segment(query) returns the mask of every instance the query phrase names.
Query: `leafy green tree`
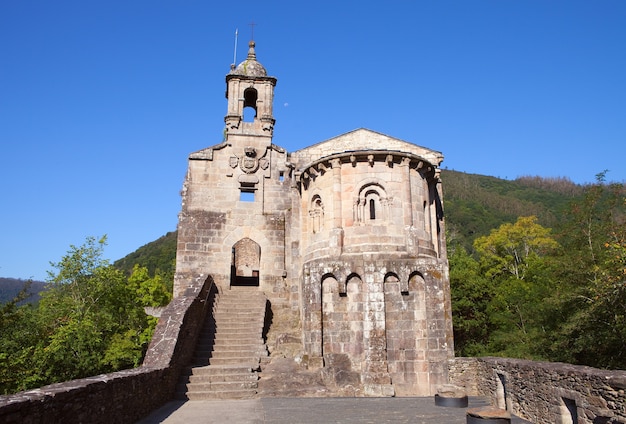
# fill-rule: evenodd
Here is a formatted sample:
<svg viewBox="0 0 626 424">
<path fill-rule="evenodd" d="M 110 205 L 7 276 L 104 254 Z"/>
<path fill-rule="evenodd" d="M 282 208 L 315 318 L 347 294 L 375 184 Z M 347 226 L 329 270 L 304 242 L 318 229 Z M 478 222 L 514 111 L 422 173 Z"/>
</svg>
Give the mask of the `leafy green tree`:
<svg viewBox="0 0 626 424">
<path fill-rule="evenodd" d="M 492 231 L 490 235 L 477 238 L 474 243 L 474 247 L 480 256 L 482 265 L 488 277 L 492 277 L 504 274 L 513 276 L 516 280 L 523 280 L 530 266 L 536 263 L 538 259 L 557 248 L 558 244 L 550 234 L 551 230 L 543 227 L 537 223 L 537 218 L 533 216 L 519 217 L 514 224 L 506 223 L 502 225 L 497 229 Z"/>
<path fill-rule="evenodd" d="M 483 347 L 483 354 L 529 358 L 543 358 L 542 340 L 546 338 L 544 299 L 550 296 L 554 286 L 554 263 L 552 256 L 559 246 L 548 229 L 538 224 L 535 216 L 518 218 L 514 224 L 506 223 L 491 231 L 490 235 L 477 238 L 474 243 L 475 250 L 479 256 L 479 267 L 478 274 L 489 280 L 490 284 L 481 286 L 489 289 L 485 296 L 488 300 L 484 308 L 489 335 L 487 343 Z"/>
<path fill-rule="evenodd" d="M 481 272 L 479 264 L 462 246 L 455 246 L 449 251 L 450 279 L 455 350 L 457 356 L 479 356 L 485 351 L 485 347 L 488 343 L 493 327 L 488 314 L 489 304 L 493 297 L 493 287 L 492 280 L 485 277 Z"/>
<path fill-rule="evenodd" d="M 32 363 L 31 359 L 35 343 L 40 339 L 33 310 L 32 304 L 18 305 L 30 297 L 28 281 L 24 286 L 15 298 L 0 307 L 0 394 L 6 394 L 25 389 L 29 386 Z"/>
<path fill-rule="evenodd" d="M 607 171 L 598 174 L 596 184 L 586 187 L 585 194 L 579 201 L 572 203 L 563 225 L 561 240 L 567 254 L 562 257 L 560 263 L 561 280 L 566 282 L 567 287 L 557 306 L 567 318 L 559 332 L 555 332 L 552 350 L 554 358 L 558 360 L 604 368 L 626 368 L 626 349 L 624 345 L 626 338 L 626 301 L 624 251 L 626 208 L 624 184 L 606 184 L 604 180 Z"/>
<path fill-rule="evenodd" d="M 169 294 L 158 277 L 147 278 L 145 269 L 137 269 L 137 274 L 130 282 L 124 273 L 110 265 L 102 256 L 106 238 L 96 239 L 90 236 L 82 246 L 72 246 L 60 262 L 52 264 L 56 271 L 49 273 L 49 287 L 43 294 L 37 307 L 30 306 L 16 307 L 17 300 L 2 307 L 0 322 L 2 332 L 0 336 L 0 388 L 4 394 L 52 383 L 104 373 L 139 365 L 156 324 L 156 319 L 148 316 L 144 310 L 145 305 L 160 305 L 167 303 Z"/>
<path fill-rule="evenodd" d="M 168 304 L 172 297 L 170 290 L 167 287 L 163 277 L 158 274 L 152 277 L 149 276 L 148 268 L 136 264 L 128 280 L 129 285 L 134 289 L 137 294 L 139 302 L 144 306 L 148 307 L 150 306 L 155 307 L 164 306 Z"/>
</svg>

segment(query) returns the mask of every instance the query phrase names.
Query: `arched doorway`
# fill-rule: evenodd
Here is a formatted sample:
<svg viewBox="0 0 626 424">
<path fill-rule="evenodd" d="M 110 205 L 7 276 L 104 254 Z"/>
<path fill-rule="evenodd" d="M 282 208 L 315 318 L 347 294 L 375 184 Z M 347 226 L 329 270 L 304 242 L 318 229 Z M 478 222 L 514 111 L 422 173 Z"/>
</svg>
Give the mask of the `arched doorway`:
<svg viewBox="0 0 626 424">
<path fill-rule="evenodd" d="M 232 250 L 231 273 L 231 286 L 259 286 L 259 277 L 261 249 L 259 244 L 249 238 L 243 238 L 233 245 Z"/>
</svg>

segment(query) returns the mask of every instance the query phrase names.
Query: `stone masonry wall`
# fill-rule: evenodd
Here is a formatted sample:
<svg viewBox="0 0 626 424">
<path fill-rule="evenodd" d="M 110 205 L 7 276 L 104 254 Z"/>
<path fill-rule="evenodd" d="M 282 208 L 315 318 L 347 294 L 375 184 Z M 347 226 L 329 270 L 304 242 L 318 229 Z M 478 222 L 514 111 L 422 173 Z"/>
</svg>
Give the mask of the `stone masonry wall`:
<svg viewBox="0 0 626 424">
<path fill-rule="evenodd" d="M 189 360 L 204 316 L 213 285 L 211 280 L 201 278 L 190 283 L 184 294 L 174 300 L 164 309 L 142 367 L 54 384 L 8 396 L 0 396 L 0 424 L 88 423 L 93 424 L 134 423 L 172 398 L 182 368 Z"/>
<path fill-rule="evenodd" d="M 603 370 L 561 363 L 553 363 L 501 358 L 484 357 L 486 358 L 456 358 L 450 361 L 449 377 L 451 383 L 465 387 L 469 395 L 488 396 L 492 403 L 536 424 L 573 423 L 626 423 L 626 371 L 617 371 Z"/>
<path fill-rule="evenodd" d="M 323 357 L 326 364 L 330 355 L 346 355 L 351 361 L 351 371 L 359 372 L 365 395 L 388 395 L 390 383 L 398 396 L 433 395 L 439 385 L 447 382 L 447 362 L 453 355 L 452 331 L 449 307 L 446 305 L 444 279 L 440 278 L 441 270 L 436 260 L 411 258 L 390 260 L 384 255 L 365 254 L 347 261 L 314 261 L 306 263 L 303 290 L 304 303 L 303 327 L 305 352 L 313 358 Z"/>
</svg>

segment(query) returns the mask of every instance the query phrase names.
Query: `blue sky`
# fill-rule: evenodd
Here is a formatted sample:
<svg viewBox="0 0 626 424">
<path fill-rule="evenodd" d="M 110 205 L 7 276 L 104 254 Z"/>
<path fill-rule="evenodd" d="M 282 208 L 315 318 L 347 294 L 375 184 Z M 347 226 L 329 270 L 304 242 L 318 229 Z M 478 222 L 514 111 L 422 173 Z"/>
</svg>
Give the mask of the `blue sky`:
<svg viewBox="0 0 626 424">
<path fill-rule="evenodd" d="M 80 245 L 87 236 L 109 235 L 106 256 L 113 261 L 175 228 L 188 153 L 220 142 L 226 112 L 225 77 L 234 56 L 234 30 L 239 29 L 237 61 L 244 60 L 253 22 L 258 59 L 278 81 L 275 94 L 275 143 L 292 151 L 363 126 L 445 153 L 444 168 L 511 179 L 524 175 L 569 178 L 578 183 L 592 182 L 596 174 L 608 168 L 608 179 L 626 182 L 626 2 L 621 0 L 576 1 L 544 0 L 284 1 L 240 1 L 233 2 L 137 0 L 67 1 L 0 1 L 0 277 L 45 279 L 50 261 L 58 261 L 71 244 Z"/>
</svg>

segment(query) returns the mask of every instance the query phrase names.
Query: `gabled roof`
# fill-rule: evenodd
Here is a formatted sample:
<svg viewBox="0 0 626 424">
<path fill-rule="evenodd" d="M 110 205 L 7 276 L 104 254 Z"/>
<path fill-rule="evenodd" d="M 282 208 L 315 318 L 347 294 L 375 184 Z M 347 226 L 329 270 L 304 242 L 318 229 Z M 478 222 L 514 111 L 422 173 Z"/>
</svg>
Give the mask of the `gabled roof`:
<svg viewBox="0 0 626 424">
<path fill-rule="evenodd" d="M 362 127 L 297 151 L 291 154 L 291 161 L 300 166 L 337 153 L 356 151 L 374 151 L 379 150 L 405 152 L 414 154 L 424 159 L 433 165 L 438 166 L 443 160 L 443 156 L 441 152 L 436 151 L 396 138 L 374 131 Z"/>
</svg>

